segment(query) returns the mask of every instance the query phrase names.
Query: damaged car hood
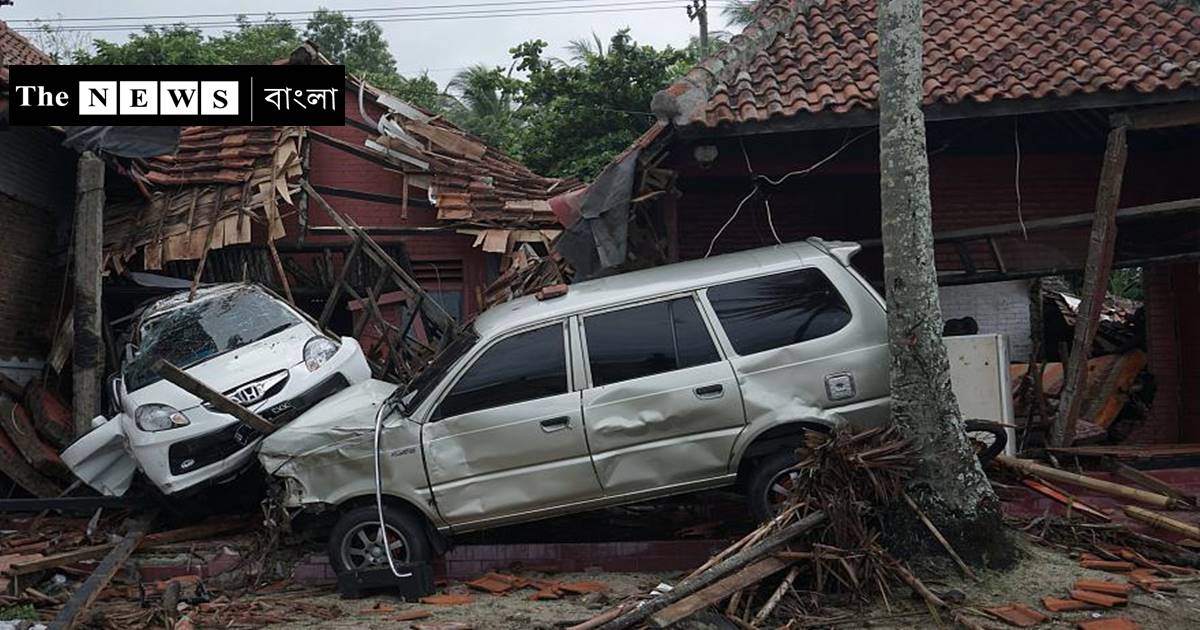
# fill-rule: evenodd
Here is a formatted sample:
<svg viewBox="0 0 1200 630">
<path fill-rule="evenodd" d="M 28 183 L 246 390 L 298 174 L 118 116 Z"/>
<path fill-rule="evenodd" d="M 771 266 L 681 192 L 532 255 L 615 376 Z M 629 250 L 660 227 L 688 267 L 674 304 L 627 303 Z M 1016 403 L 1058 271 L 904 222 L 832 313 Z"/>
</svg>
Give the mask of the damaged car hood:
<svg viewBox="0 0 1200 630">
<path fill-rule="evenodd" d="M 366 436 L 373 441 L 374 425 L 377 411 L 384 400 L 396 390 L 396 384 L 373 379 L 356 384 L 328 398 L 280 429 L 265 438 L 260 446 L 259 458 L 268 472 L 273 473 L 282 465 L 293 458 L 311 458 L 332 449 L 336 450 L 343 442 L 350 441 Z"/>
<path fill-rule="evenodd" d="M 264 339 L 217 356 L 209 357 L 202 362 L 185 369 L 186 373 L 218 391 L 223 392 L 272 373 L 289 369 L 303 361 L 303 356 L 286 352 L 292 348 L 301 348 L 315 333 L 306 325 L 301 323 Z M 190 401 L 185 405 L 175 404 L 176 408 L 183 410 L 201 404 L 200 399 L 163 379 L 157 380 L 125 395 L 130 404 L 127 409 L 132 410 L 142 405 L 184 399 Z"/>
</svg>

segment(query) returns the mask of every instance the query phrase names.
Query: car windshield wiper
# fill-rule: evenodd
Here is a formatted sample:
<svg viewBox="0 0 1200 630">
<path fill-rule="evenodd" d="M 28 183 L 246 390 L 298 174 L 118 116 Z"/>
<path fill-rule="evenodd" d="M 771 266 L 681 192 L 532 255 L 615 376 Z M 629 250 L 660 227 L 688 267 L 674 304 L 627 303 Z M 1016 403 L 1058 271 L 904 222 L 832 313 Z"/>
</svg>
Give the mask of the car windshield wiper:
<svg viewBox="0 0 1200 630">
<path fill-rule="evenodd" d="M 261 340 L 283 331 L 293 326 L 293 323 L 286 323 L 275 327 L 265 332 L 254 339 L 251 343 Z"/>
</svg>

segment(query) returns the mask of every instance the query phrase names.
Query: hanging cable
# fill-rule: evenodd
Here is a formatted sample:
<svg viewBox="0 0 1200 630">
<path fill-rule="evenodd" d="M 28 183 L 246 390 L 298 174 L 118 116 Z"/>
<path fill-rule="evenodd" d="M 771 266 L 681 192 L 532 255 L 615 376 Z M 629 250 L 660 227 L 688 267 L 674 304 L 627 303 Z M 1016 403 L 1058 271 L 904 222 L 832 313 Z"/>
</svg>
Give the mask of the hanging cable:
<svg viewBox="0 0 1200 630">
<path fill-rule="evenodd" d="M 741 201 L 737 206 L 734 212 L 729 218 L 721 227 L 710 242 L 709 246 L 704 256 L 705 259 L 710 256 L 717 241 L 725 230 L 737 217 L 745 203 L 757 193 L 759 189 L 757 184 Z"/>
<path fill-rule="evenodd" d="M 1021 163 L 1021 152 L 1018 127 L 1019 117 L 1014 117 L 1013 121 L 1015 156 L 1015 164 L 1014 183 L 1016 198 L 1016 206 L 1018 222 L 1021 228 L 1023 239 L 1028 240 L 1028 235 L 1023 218 L 1022 209 L 1022 203 L 1020 183 Z"/>
<path fill-rule="evenodd" d="M 391 546 L 387 536 L 387 524 L 384 518 L 383 503 L 381 465 L 381 435 L 383 420 L 393 405 L 398 405 L 399 401 L 394 402 L 389 399 L 381 406 L 376 418 L 374 433 L 374 473 L 376 506 L 380 529 L 380 534 L 389 568 L 395 577 L 401 579 L 412 577 L 412 572 L 401 573 L 397 567 L 391 550 Z"/>
</svg>

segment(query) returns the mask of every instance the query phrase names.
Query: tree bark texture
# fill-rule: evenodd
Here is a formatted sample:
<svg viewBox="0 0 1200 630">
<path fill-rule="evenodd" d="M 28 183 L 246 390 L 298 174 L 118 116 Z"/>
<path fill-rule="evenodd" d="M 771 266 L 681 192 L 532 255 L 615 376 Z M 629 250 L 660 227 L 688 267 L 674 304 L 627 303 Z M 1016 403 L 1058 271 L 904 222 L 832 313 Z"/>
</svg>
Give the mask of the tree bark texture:
<svg viewBox="0 0 1200 630">
<path fill-rule="evenodd" d="M 941 337 L 943 323 L 935 269 L 925 132 L 922 108 L 922 0 L 881 0 L 879 4 L 880 134 L 881 209 L 890 354 L 891 418 L 916 440 L 921 456 L 909 486 L 909 493 L 949 541 L 968 561 L 1005 564 L 1001 521 L 998 502 L 966 436 L 958 404 L 950 385 L 949 364 Z M 930 537 L 915 526 L 897 528 L 897 532 L 911 530 L 895 542 L 929 550 Z"/>
</svg>

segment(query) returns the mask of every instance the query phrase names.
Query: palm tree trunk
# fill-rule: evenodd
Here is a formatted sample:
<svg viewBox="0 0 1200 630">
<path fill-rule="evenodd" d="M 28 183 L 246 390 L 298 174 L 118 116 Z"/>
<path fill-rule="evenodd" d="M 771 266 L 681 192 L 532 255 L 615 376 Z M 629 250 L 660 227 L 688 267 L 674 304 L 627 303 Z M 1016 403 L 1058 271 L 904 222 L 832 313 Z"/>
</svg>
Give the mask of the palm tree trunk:
<svg viewBox="0 0 1200 630">
<path fill-rule="evenodd" d="M 907 490 L 961 555 L 977 562 L 999 560 L 1004 550 L 999 504 L 965 434 L 961 414 L 950 384 L 948 359 L 941 338 L 942 321 L 934 261 L 928 166 L 922 100 L 922 0 L 879 0 L 880 137 L 881 211 L 891 364 L 890 379 L 892 419 L 917 441 L 922 457 Z M 894 543 L 916 551 L 928 550 L 931 537 L 900 508 Z"/>
</svg>

